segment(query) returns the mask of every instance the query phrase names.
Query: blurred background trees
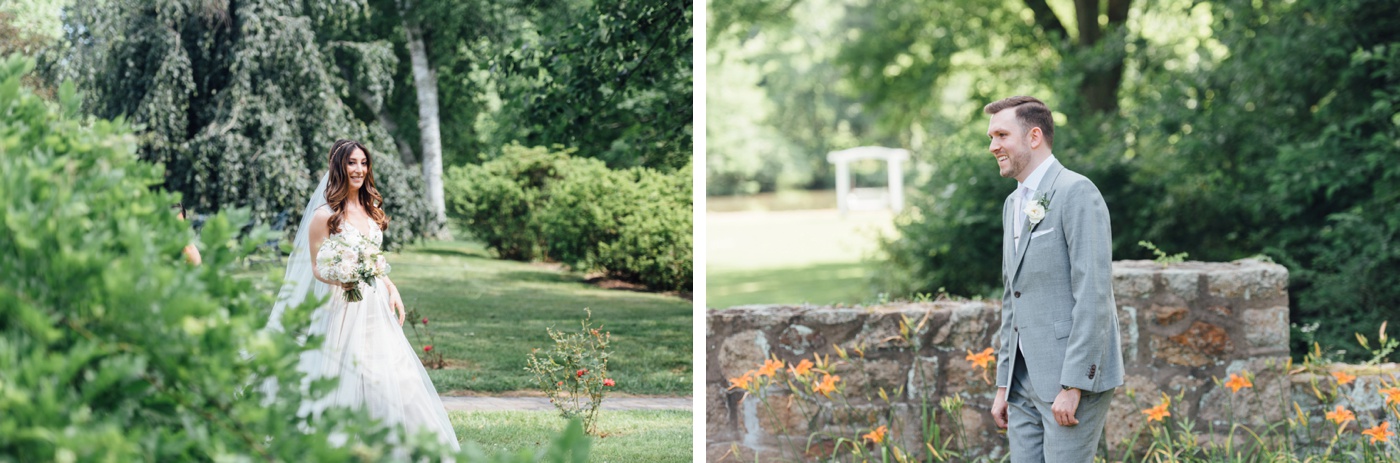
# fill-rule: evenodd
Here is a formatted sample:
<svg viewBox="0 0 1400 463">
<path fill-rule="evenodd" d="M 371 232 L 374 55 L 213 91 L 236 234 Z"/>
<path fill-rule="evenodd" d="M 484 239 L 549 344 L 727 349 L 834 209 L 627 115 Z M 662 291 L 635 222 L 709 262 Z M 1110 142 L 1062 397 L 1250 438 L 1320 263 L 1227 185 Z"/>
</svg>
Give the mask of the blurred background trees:
<svg viewBox="0 0 1400 463">
<path fill-rule="evenodd" d="M 1291 320 L 1311 333 L 1295 332 L 1295 354 L 1312 338 L 1359 356 L 1352 332 L 1375 332 L 1383 321 L 1400 322 L 1400 218 L 1397 157 L 1400 149 L 1400 18 L 1395 0 L 1166 2 L 995 0 L 935 1 L 711 0 L 709 32 L 708 194 L 731 195 L 795 188 L 827 188 L 832 174 L 822 171 L 828 150 L 875 143 L 911 149 L 917 161 L 908 181 L 911 207 L 894 219 L 895 232 L 882 239 L 870 290 L 902 297 L 945 290 L 954 294 L 991 296 L 998 293 L 999 255 L 987 236 L 1000 236 L 1000 202 L 1014 185 L 998 177 L 986 149 L 984 104 L 1014 94 L 1038 95 L 1056 111 L 1055 155 L 1067 166 L 1092 178 L 1107 197 L 1113 218 L 1115 259 L 1151 258 L 1136 242 L 1150 240 L 1169 252 L 1189 252 L 1191 259 L 1222 261 L 1262 255 L 1290 268 Z M 743 113 L 714 111 L 718 107 L 750 107 Z"/>
</svg>

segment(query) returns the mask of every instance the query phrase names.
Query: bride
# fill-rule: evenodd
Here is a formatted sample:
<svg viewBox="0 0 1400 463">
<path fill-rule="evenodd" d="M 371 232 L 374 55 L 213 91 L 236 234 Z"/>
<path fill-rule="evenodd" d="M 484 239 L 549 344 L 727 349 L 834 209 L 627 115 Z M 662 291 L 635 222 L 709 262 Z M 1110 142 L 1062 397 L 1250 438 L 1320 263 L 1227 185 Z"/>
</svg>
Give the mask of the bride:
<svg viewBox="0 0 1400 463">
<path fill-rule="evenodd" d="M 310 292 L 321 298 L 331 293 L 329 301 L 313 313 L 308 333 L 325 338 L 321 347 L 303 353 L 298 368 L 306 373 L 308 381 L 324 377 L 339 377 L 337 385 L 328 395 L 301 406 L 301 415 L 318 414 L 330 406 L 360 408 L 389 425 L 402 425 L 410 434 L 427 430 L 455 451 L 460 447 L 440 398 L 412 346 L 408 342 L 401 328 L 406 312 L 398 290 L 387 276 L 376 279 L 374 284 L 342 283 L 323 278 L 315 263 L 320 246 L 329 236 L 356 235 L 378 248 L 389 220 L 381 208 L 382 199 L 375 186 L 369 150 L 357 141 L 336 140 L 329 155 L 329 169 L 309 201 L 297 235 L 282 288 L 266 328 L 281 331 L 281 315 L 288 306 L 297 306 Z M 345 292 L 359 285 L 364 299 L 348 303 Z"/>
</svg>

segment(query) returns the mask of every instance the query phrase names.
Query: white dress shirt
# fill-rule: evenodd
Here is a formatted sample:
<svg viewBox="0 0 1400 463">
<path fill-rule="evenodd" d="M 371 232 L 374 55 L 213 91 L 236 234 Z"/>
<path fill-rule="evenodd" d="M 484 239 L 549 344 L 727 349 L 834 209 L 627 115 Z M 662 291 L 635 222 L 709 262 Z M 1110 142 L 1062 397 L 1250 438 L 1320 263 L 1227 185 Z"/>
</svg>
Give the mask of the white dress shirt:
<svg viewBox="0 0 1400 463">
<path fill-rule="evenodd" d="M 1058 162 L 1056 157 L 1052 154 L 1034 169 L 1024 182 L 1018 182 L 1018 192 L 1022 193 L 1015 196 L 1016 200 L 1014 214 L 1015 219 L 1013 232 L 1015 249 L 1019 249 L 1019 242 L 1020 236 L 1025 227 L 1025 221 L 1027 217 L 1024 211 L 1026 203 L 1035 196 L 1042 180 L 1051 165 Z"/>
</svg>

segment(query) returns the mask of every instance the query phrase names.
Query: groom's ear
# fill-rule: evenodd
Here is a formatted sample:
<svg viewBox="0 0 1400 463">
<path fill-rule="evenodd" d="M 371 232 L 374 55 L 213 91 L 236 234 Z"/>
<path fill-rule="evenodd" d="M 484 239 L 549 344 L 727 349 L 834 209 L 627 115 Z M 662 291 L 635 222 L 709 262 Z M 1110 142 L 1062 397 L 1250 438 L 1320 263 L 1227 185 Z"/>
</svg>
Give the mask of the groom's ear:
<svg viewBox="0 0 1400 463">
<path fill-rule="evenodd" d="M 1030 142 L 1029 147 L 1033 149 L 1039 148 L 1044 142 L 1044 134 L 1040 127 L 1036 126 L 1031 128 L 1027 133 Z"/>
</svg>

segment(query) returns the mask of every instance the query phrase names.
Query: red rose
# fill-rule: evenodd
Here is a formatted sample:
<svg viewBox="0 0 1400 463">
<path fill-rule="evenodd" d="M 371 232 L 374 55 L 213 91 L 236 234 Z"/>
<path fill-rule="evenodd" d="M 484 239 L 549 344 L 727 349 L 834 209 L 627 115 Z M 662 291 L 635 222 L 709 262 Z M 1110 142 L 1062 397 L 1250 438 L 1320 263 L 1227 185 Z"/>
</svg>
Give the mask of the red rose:
<svg viewBox="0 0 1400 463">
<path fill-rule="evenodd" d="M 607 387 L 611 387 L 615 385 L 615 384 L 614 380 L 609 378 L 604 380 L 603 385 Z"/>
<path fill-rule="evenodd" d="M 422 323 L 426 325 L 427 323 L 428 325 L 428 318 L 424 317 L 423 319 L 422 317 Z"/>
<path fill-rule="evenodd" d="M 581 377 L 587 373 L 589 371 L 586 369 L 581 369 L 576 372 L 576 377 Z"/>
<path fill-rule="evenodd" d="M 433 346 L 429 345 L 427 345 L 423 347 L 423 350 L 426 352 L 431 352 L 433 348 Z"/>
</svg>

